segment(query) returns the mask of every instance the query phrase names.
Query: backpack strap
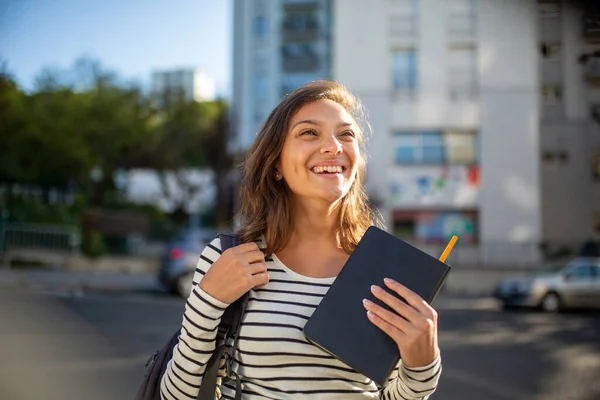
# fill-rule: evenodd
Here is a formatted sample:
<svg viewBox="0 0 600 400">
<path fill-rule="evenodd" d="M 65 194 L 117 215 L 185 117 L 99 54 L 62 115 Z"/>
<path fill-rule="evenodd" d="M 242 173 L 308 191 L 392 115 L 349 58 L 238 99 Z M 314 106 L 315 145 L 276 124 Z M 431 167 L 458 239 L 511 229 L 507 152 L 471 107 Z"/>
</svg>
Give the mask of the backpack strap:
<svg viewBox="0 0 600 400">
<path fill-rule="evenodd" d="M 232 369 L 234 353 L 238 343 L 238 332 L 248 300 L 248 295 L 246 292 L 242 297 L 226 308 L 218 328 L 217 335 L 217 345 L 215 351 L 207 363 L 202 383 L 199 390 L 197 400 L 214 400 L 217 387 L 217 381 L 220 362 L 225 356 L 225 365 L 228 377 L 233 372 Z M 236 235 L 219 234 L 218 236 L 221 242 L 222 253 L 229 248 L 234 247 L 240 244 L 240 238 Z M 236 400 L 241 400 L 241 384 L 239 376 L 236 374 Z M 234 346 L 228 346 L 227 341 L 231 337 L 234 341 Z"/>
</svg>

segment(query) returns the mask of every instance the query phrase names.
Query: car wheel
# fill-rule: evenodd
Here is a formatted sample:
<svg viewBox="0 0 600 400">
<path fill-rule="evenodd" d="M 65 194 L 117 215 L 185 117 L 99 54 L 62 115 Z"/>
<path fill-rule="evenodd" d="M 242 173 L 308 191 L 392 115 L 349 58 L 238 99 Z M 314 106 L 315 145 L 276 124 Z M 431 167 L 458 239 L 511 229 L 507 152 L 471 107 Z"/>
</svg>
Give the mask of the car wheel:
<svg viewBox="0 0 600 400">
<path fill-rule="evenodd" d="M 187 299 L 191 293 L 193 282 L 193 273 L 191 272 L 182 275 L 178 278 L 177 285 L 177 293 L 182 297 Z"/>
<path fill-rule="evenodd" d="M 540 303 L 541 309 L 545 312 L 558 312 L 561 307 L 561 300 L 557 293 L 549 292 L 543 298 Z"/>
</svg>

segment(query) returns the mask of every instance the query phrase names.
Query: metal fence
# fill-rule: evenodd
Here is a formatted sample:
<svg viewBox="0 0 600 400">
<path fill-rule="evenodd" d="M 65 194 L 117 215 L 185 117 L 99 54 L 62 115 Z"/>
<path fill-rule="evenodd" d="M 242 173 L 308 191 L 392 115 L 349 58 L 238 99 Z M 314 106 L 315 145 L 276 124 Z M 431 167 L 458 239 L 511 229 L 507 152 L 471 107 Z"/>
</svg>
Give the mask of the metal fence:
<svg viewBox="0 0 600 400">
<path fill-rule="evenodd" d="M 50 254 L 64 256 L 74 256 L 79 254 L 81 242 L 81 235 L 77 227 L 48 225 L 15 223 L 0 224 L 0 254 L 4 260 L 4 265 L 10 265 L 11 258 L 27 259 L 29 261 L 43 261 Z"/>
</svg>

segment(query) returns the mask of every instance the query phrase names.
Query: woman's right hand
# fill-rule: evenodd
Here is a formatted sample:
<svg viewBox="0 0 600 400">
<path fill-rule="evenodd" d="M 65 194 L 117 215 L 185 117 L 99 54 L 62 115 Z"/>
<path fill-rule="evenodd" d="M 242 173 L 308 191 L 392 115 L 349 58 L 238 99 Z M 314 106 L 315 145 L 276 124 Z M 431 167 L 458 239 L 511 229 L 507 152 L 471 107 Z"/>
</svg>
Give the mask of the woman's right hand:
<svg viewBox="0 0 600 400">
<path fill-rule="evenodd" d="M 266 284 L 269 280 L 265 258 L 263 253 L 255 242 L 251 242 L 227 249 L 214 263 L 208 270 L 204 277 L 200 281 L 199 286 L 202 290 L 214 298 L 224 303 L 229 304 L 233 303 L 252 288 Z"/>
</svg>

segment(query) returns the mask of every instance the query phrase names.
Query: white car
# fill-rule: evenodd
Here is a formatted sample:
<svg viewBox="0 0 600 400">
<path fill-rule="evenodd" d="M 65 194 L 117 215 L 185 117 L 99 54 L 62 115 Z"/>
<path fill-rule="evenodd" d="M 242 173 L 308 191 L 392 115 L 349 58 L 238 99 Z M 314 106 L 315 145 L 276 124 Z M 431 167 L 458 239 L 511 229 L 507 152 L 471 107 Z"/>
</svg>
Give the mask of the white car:
<svg viewBox="0 0 600 400">
<path fill-rule="evenodd" d="M 580 258 L 573 261 L 564 267 L 528 277 L 510 278 L 504 279 L 495 287 L 494 296 L 502 302 L 505 307 L 524 307 L 539 308 L 548 312 L 554 312 L 567 308 L 600 308 L 600 259 L 590 258 Z"/>
</svg>

